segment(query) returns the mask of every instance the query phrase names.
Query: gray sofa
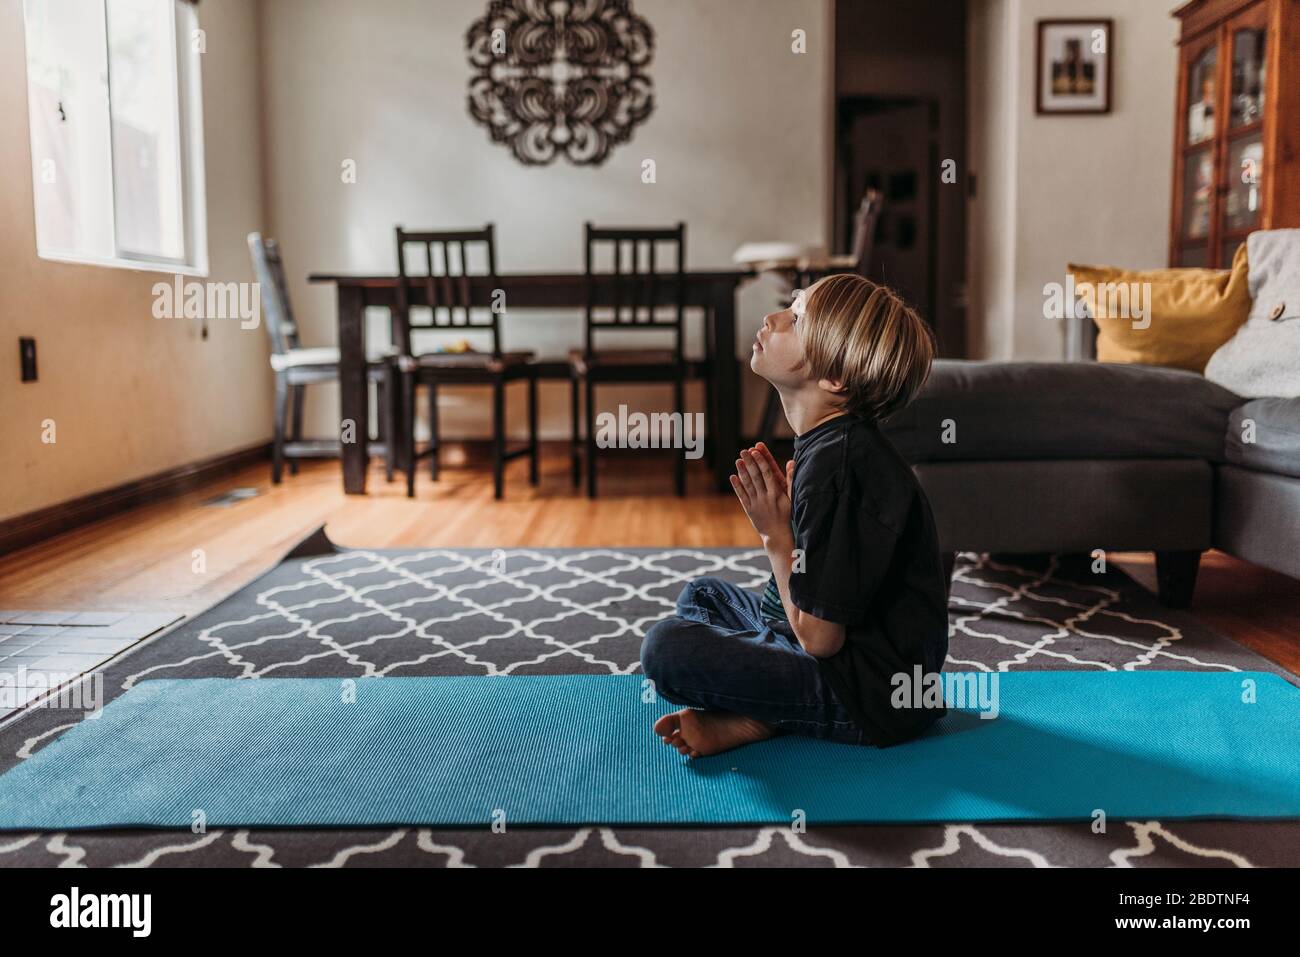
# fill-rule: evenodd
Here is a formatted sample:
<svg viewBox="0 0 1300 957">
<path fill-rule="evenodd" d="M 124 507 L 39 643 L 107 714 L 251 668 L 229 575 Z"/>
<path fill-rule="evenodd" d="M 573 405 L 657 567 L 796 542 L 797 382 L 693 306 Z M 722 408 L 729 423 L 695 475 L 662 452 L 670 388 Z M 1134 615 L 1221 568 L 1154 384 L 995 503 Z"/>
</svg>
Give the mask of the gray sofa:
<svg viewBox="0 0 1300 957">
<path fill-rule="evenodd" d="M 1201 553 L 1211 547 L 1300 578 L 1300 399 L 1244 399 L 1197 374 L 1147 366 L 1070 362 L 986 362 L 939 360 L 917 401 L 885 423 L 886 431 L 914 467 L 931 501 L 944 551 L 1091 553 L 1094 549 L 1155 551 L 1160 601 L 1179 608 L 1190 603 Z"/>
</svg>

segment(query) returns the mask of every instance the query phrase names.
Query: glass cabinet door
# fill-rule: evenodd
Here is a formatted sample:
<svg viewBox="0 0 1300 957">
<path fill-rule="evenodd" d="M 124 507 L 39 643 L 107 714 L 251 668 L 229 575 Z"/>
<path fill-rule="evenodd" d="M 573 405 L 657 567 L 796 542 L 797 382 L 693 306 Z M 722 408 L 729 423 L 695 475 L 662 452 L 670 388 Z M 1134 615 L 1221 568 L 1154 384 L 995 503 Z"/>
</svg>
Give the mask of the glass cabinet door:
<svg viewBox="0 0 1300 957">
<path fill-rule="evenodd" d="M 1214 194 L 1214 167 L 1212 151 L 1208 148 L 1191 153 L 1186 157 L 1183 180 L 1182 217 L 1182 238 L 1186 241 L 1205 241 L 1209 235 Z"/>
<path fill-rule="evenodd" d="M 1260 216 L 1260 193 L 1264 174 L 1262 132 L 1256 132 L 1233 140 L 1229 143 L 1227 167 L 1227 189 L 1225 200 L 1223 228 L 1227 232 L 1232 233 L 1257 228 Z"/>
<path fill-rule="evenodd" d="M 1268 101 L 1269 69 L 1278 70 L 1277 37 L 1271 33 L 1274 6 L 1261 0 L 1219 4 L 1225 18 L 1202 28 L 1182 45 L 1179 59 L 1181 83 L 1175 165 L 1174 210 L 1170 257 L 1171 265 L 1230 268 L 1234 253 L 1250 232 L 1267 225 L 1278 172 L 1273 152 L 1266 155 L 1264 144 L 1273 142 L 1265 120 L 1265 109 L 1276 111 L 1276 105 Z"/>
<path fill-rule="evenodd" d="M 1217 58 L 1216 49 L 1212 44 L 1188 65 L 1187 85 L 1186 145 L 1194 145 L 1212 140 L 1215 134 L 1215 115 L 1217 100 Z"/>
<path fill-rule="evenodd" d="M 1267 34 L 1261 7 L 1256 7 L 1228 25 L 1225 50 L 1231 51 L 1231 80 L 1223 171 L 1221 220 L 1218 234 L 1222 240 L 1221 257 L 1250 231 L 1261 226 L 1262 194 L 1269 171 L 1264 166 L 1263 108 L 1265 95 Z"/>
<path fill-rule="evenodd" d="M 1266 68 L 1265 58 L 1266 48 L 1266 29 L 1245 28 L 1234 31 L 1232 35 L 1232 70 L 1230 110 L 1230 128 L 1236 128 L 1260 121 L 1263 115 Z"/>
</svg>

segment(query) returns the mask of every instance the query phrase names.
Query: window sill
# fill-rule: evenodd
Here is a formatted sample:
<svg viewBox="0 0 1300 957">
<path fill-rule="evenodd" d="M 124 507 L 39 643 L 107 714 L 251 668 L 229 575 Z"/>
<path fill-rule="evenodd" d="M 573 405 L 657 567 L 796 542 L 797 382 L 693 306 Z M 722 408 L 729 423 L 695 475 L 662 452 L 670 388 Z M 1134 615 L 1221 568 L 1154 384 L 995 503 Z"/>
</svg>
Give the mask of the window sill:
<svg viewBox="0 0 1300 957">
<path fill-rule="evenodd" d="M 38 252 L 38 257 L 42 260 L 75 265 L 104 267 L 173 276 L 178 275 L 202 278 L 207 278 L 209 271 L 207 264 L 197 265 L 111 258 L 100 258 L 42 252 Z"/>
</svg>

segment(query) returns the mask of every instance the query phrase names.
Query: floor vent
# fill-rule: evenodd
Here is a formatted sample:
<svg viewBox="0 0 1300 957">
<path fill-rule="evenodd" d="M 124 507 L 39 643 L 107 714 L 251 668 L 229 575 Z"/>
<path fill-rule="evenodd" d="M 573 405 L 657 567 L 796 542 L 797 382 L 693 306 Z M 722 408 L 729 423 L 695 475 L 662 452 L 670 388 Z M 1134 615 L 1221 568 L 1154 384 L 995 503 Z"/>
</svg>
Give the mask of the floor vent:
<svg viewBox="0 0 1300 957">
<path fill-rule="evenodd" d="M 258 496 L 262 494 L 261 489 L 252 487 L 239 487 L 227 491 L 221 494 L 199 502 L 201 507 L 229 508 L 241 502 Z"/>
</svg>

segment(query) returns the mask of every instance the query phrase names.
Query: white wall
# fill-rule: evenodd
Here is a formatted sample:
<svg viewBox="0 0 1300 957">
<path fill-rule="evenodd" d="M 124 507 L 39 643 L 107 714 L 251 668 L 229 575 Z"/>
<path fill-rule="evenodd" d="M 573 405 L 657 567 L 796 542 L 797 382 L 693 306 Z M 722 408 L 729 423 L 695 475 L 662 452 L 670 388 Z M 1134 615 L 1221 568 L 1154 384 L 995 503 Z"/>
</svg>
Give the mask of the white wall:
<svg viewBox="0 0 1300 957">
<path fill-rule="evenodd" d="M 976 193 L 968 208 L 968 349 L 971 357 L 1007 357 L 1010 353 L 1015 317 L 1014 294 L 1017 197 L 1016 104 L 1019 88 L 1017 78 L 1021 65 L 1014 53 L 1013 0 L 973 0 L 969 8 L 968 83 L 968 157 L 977 180 Z"/>
<path fill-rule="evenodd" d="M 653 115 L 600 168 L 577 168 L 562 160 L 544 168 L 524 167 L 468 115 L 465 33 L 486 8 L 483 0 L 367 0 L 267 0 L 262 5 L 270 227 L 282 242 L 298 317 L 310 344 L 335 341 L 336 310 L 331 290 L 305 284 L 309 271 L 396 271 L 393 226 L 444 227 L 497 223 L 499 271 L 578 271 L 582 265 L 582 224 L 653 225 L 686 221 L 689 267 L 724 267 L 743 241 L 773 239 L 824 243 L 828 237 L 832 62 L 830 0 L 731 0 L 703 3 L 674 0 L 637 0 L 634 7 L 655 30 L 654 82 L 656 105 Z M 581 343 L 581 315 L 577 310 L 559 315 L 518 312 L 507 317 L 506 347 L 534 349 L 549 358 Z M 482 392 L 465 391 L 443 403 L 445 435 L 489 435 L 490 417 Z M 775 294 L 761 285 L 747 290 L 737 332 L 743 353 Z M 543 432 L 551 436 L 568 436 L 567 384 L 543 390 Z M 337 396 L 322 387 L 307 409 L 312 428 L 327 432 L 337 427 Z M 666 406 L 667 388 L 620 395 L 610 388 L 601 406 L 624 400 Z M 808 53 L 791 53 L 791 30 L 807 30 Z M 641 183 L 641 163 L 648 157 L 657 163 L 657 184 Z M 341 182 L 341 163 L 356 161 L 357 183 Z M 523 396 L 510 402 L 513 429 L 522 426 Z M 371 329 L 383 330 L 383 317 L 372 316 Z M 761 392 L 749 381 L 751 407 Z"/>
<path fill-rule="evenodd" d="M 1171 4 L 1157 0 L 972 0 L 970 28 L 971 157 L 980 187 L 971 209 L 971 282 L 970 339 L 973 355 L 991 358 L 1059 359 L 1065 354 L 1062 322 L 1043 318 L 1043 285 L 1063 281 L 1069 261 L 1149 268 L 1166 265 L 1170 203 L 1177 25 Z M 1036 21 L 1040 19 L 1106 17 L 1114 19 L 1112 112 L 1101 116 L 1036 116 L 1034 102 Z"/>
<path fill-rule="evenodd" d="M 122 483 L 269 440 L 271 406 L 265 331 L 241 330 L 235 322 L 212 322 L 210 339 L 201 341 L 197 321 L 154 319 L 151 289 L 163 274 L 44 261 L 36 256 L 22 0 L 0 0 L 0 224 L 0 428 L 0 518 L 21 514 Z M 211 280 L 251 281 L 244 236 L 262 220 L 255 1 L 221 0 L 199 6 L 199 21 L 208 34 L 203 64 L 205 146 Z M 16 341 L 22 335 L 37 339 L 39 382 L 20 383 Z M 56 443 L 42 443 L 42 422 L 54 419 Z"/>
</svg>

